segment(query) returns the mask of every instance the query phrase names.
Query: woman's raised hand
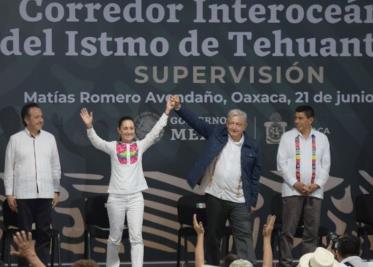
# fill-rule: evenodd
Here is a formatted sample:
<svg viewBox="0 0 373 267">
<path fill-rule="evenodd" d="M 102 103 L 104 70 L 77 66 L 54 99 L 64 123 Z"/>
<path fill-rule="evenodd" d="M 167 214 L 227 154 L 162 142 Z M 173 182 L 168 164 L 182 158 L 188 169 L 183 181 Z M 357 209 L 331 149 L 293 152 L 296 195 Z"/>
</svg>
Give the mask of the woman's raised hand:
<svg viewBox="0 0 373 267">
<path fill-rule="evenodd" d="M 165 114 L 168 115 L 169 115 L 169 114 L 174 108 L 175 104 L 172 98 L 173 97 L 169 97 L 167 100 L 166 105 Z"/>
<path fill-rule="evenodd" d="M 81 118 L 87 129 L 93 127 L 93 112 L 87 112 L 89 111 L 85 108 L 82 108 L 80 112 L 80 114 Z"/>
</svg>

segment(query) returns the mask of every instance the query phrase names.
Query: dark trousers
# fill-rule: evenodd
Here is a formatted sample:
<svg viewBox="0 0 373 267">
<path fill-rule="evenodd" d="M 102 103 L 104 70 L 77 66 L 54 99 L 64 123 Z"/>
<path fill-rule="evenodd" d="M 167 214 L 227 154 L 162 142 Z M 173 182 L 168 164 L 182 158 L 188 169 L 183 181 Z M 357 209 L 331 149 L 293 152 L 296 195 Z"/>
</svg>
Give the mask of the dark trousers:
<svg viewBox="0 0 373 267">
<path fill-rule="evenodd" d="M 296 230 L 303 211 L 303 224 L 304 222 L 302 255 L 306 253 L 313 252 L 317 247 L 319 224 L 320 226 L 321 199 L 312 197 L 298 196 L 282 197 L 282 204 L 283 208 L 282 213 L 282 230 L 280 240 L 280 267 L 291 267 L 293 259 L 292 255 L 293 241 Z"/>
<path fill-rule="evenodd" d="M 52 220 L 51 214 L 52 212 L 52 199 L 17 199 L 17 220 L 18 226 L 20 230 L 31 231 L 33 222 L 35 222 L 36 226 L 36 231 L 34 236 L 36 253 L 44 264 L 47 266 L 49 261 L 50 253 L 50 228 Z M 18 266 L 30 266 L 23 260 L 19 260 Z"/>
<path fill-rule="evenodd" d="M 230 225 L 232 228 L 234 242 L 236 249 L 236 253 L 239 258 L 248 260 L 255 264 L 256 262 L 256 258 L 253 246 L 251 224 L 251 216 L 249 208 L 247 207 L 245 203 L 236 203 L 219 199 L 206 193 L 207 222 L 206 243 L 206 260 L 209 265 L 220 265 L 220 257 L 221 259 L 220 250 L 221 240 L 223 236 L 225 225 L 228 218 Z"/>
</svg>

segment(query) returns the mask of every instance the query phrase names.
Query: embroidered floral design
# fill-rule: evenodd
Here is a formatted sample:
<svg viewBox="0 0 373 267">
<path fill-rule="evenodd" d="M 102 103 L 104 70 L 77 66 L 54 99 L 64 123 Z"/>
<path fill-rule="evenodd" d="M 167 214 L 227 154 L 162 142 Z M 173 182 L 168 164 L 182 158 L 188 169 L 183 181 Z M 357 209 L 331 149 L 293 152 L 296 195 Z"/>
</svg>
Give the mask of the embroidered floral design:
<svg viewBox="0 0 373 267">
<path fill-rule="evenodd" d="M 130 145 L 130 164 L 133 164 L 137 162 L 138 158 L 138 148 L 137 143 L 134 143 Z"/>
<path fill-rule="evenodd" d="M 129 164 L 133 164 L 137 162 L 138 158 L 138 148 L 137 143 L 132 143 L 134 144 L 129 145 L 129 150 L 128 152 L 127 145 L 128 144 L 118 143 L 117 142 L 116 151 L 118 159 L 121 164 L 127 164 L 128 162 L 128 157 L 130 161 Z"/>
</svg>

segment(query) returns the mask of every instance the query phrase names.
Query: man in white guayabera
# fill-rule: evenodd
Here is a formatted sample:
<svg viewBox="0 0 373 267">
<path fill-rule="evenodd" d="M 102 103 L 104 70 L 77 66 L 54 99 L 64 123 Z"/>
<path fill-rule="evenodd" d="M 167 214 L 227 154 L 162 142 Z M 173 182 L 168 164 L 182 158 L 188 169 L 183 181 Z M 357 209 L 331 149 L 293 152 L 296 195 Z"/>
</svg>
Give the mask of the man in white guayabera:
<svg viewBox="0 0 373 267">
<path fill-rule="evenodd" d="M 281 174 L 284 180 L 282 188 L 282 203 L 283 209 L 282 220 L 282 231 L 280 241 L 280 266 L 288 267 L 292 266 L 292 255 L 293 239 L 301 214 L 303 214 L 304 225 L 303 238 L 303 254 L 312 252 L 316 249 L 320 222 L 321 202 L 323 195 L 323 188 L 329 177 L 330 163 L 330 150 L 328 138 L 322 133 L 312 128 L 312 124 L 314 121 L 314 111 L 312 107 L 308 106 L 298 106 L 295 111 L 295 128 L 283 134 L 279 145 L 277 157 L 277 167 Z"/>
<path fill-rule="evenodd" d="M 36 241 L 36 250 L 37 254 L 46 266 L 49 260 L 50 240 L 50 228 L 52 220 L 52 209 L 58 204 L 61 172 L 59 156 L 55 139 L 53 135 L 46 131 L 42 130 L 44 123 L 43 113 L 40 107 L 34 103 L 28 103 L 22 108 L 21 115 L 25 129 L 11 136 L 6 150 L 4 176 L 5 192 L 10 209 L 17 213 L 17 222 L 20 229 L 30 232 L 34 221 L 36 225 L 36 233 L 34 237 Z M 19 266 L 28 266 L 27 262 L 20 259 Z"/>
</svg>

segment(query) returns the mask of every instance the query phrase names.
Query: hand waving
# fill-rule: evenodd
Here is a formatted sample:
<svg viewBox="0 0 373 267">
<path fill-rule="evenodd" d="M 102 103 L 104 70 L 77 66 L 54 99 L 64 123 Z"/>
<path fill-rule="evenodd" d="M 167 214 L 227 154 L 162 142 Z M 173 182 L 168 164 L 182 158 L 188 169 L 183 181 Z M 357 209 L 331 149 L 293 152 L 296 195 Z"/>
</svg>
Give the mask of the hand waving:
<svg viewBox="0 0 373 267">
<path fill-rule="evenodd" d="M 89 111 L 85 108 L 82 108 L 80 112 L 80 114 L 81 118 L 87 129 L 90 128 L 92 128 L 93 124 L 93 112 L 87 112 Z"/>
</svg>

